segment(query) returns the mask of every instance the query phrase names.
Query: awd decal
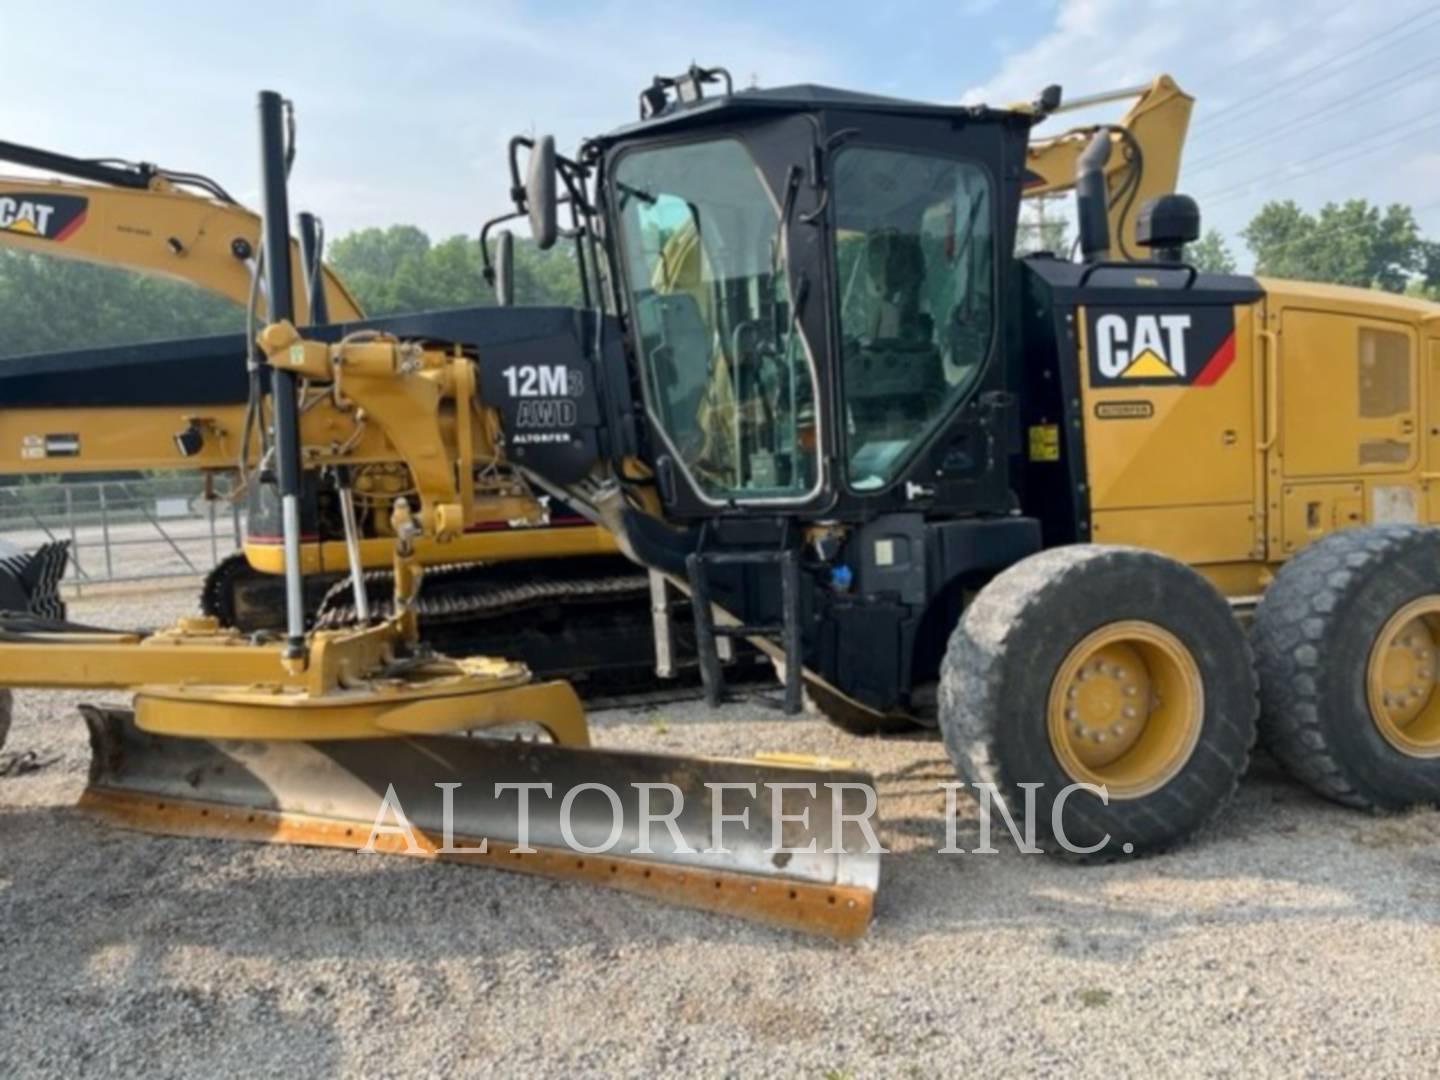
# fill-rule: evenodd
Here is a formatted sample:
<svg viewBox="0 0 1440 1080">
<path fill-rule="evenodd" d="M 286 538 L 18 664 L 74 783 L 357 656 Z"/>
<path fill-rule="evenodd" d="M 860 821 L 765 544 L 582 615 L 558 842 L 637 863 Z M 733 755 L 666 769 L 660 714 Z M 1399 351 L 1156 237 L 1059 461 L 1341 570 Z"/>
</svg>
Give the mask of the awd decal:
<svg viewBox="0 0 1440 1080">
<path fill-rule="evenodd" d="M 578 369 L 569 368 L 564 365 L 524 364 L 505 367 L 500 373 L 504 379 L 509 398 L 515 399 L 514 431 L 509 435 L 513 444 L 568 444 L 579 421 L 578 397 L 584 393 L 584 374 Z"/>
<path fill-rule="evenodd" d="M 0 230 L 40 239 L 62 242 L 84 223 L 87 211 L 88 199 L 78 196 L 16 193 L 8 195 L 0 195 Z"/>
<path fill-rule="evenodd" d="M 1159 385 L 1209 386 L 1221 379 L 1235 357 L 1234 314 L 1230 307 L 1207 307 L 1164 309 L 1145 307 L 1092 308 L 1088 314 L 1088 346 L 1091 386 L 1104 387 Z"/>
</svg>

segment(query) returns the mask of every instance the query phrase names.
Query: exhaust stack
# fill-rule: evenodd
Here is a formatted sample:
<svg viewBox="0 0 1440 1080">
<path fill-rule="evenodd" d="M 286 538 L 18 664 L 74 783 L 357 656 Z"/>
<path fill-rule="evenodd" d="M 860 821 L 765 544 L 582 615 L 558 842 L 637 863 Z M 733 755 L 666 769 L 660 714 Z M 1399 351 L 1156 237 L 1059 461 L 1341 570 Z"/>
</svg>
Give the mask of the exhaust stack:
<svg viewBox="0 0 1440 1080">
<path fill-rule="evenodd" d="M 1110 228 L 1107 202 L 1109 195 L 1104 172 L 1111 150 L 1111 139 L 1108 129 L 1101 128 L 1078 159 L 1076 177 L 1077 215 L 1082 258 L 1085 263 L 1104 262 L 1110 255 Z"/>
</svg>

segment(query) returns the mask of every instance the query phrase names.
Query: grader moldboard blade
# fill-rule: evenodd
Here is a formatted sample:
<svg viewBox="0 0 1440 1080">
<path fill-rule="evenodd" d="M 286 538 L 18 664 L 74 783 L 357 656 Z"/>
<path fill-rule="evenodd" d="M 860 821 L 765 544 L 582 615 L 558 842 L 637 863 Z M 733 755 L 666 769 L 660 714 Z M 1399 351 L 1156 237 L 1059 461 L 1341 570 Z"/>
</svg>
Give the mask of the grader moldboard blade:
<svg viewBox="0 0 1440 1080">
<path fill-rule="evenodd" d="M 865 934 L 879 877 L 878 844 L 873 844 L 874 783 L 862 772 L 578 748 L 486 737 L 441 736 L 325 741 L 213 740 L 154 735 L 141 730 L 128 710 L 82 706 L 94 749 L 90 780 L 79 805 L 91 815 L 119 826 L 166 834 L 359 849 L 370 843 L 377 819 L 393 829 L 373 836 L 376 851 L 467 862 L 597 884 L 806 932 L 847 939 Z M 522 835 L 517 790 L 496 791 L 496 784 L 541 784 L 552 789 L 530 791 L 527 835 Z M 673 809 L 673 791 L 649 786 L 670 784 L 684 796 L 672 830 L 660 819 Z M 641 817 L 648 805 L 651 823 L 642 835 Z M 717 810 L 726 816 L 714 845 Z"/>
</svg>

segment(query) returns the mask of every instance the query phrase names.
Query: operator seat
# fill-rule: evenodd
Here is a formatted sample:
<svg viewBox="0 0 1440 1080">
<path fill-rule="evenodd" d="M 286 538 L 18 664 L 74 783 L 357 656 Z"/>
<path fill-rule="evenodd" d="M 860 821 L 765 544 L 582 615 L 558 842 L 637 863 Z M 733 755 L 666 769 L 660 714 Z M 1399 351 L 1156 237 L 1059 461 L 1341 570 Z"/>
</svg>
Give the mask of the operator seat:
<svg viewBox="0 0 1440 1080">
<path fill-rule="evenodd" d="M 917 424 L 934 412 L 934 402 L 946 392 L 943 358 L 935 343 L 933 317 L 919 309 L 927 268 L 919 237 L 888 228 L 869 235 L 864 256 L 869 289 L 874 302 L 864 336 L 847 340 L 844 359 L 845 397 L 849 412 L 852 455 L 862 452 L 866 443 L 913 438 Z"/>
</svg>

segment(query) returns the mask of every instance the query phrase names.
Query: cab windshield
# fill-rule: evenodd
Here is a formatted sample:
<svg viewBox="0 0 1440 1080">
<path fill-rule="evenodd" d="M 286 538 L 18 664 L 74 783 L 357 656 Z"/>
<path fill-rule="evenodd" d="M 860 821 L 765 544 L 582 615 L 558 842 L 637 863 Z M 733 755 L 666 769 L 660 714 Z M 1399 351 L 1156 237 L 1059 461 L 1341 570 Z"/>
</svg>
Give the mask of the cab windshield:
<svg viewBox="0 0 1440 1080">
<path fill-rule="evenodd" d="M 840 305 L 844 436 L 849 484 L 856 491 L 878 490 L 890 484 L 933 430 L 970 393 L 990 352 L 994 329 L 993 223 L 989 180 L 982 168 L 964 161 L 905 151 L 851 145 L 836 155 L 833 194 L 837 227 L 836 288 Z"/>
<path fill-rule="evenodd" d="M 619 213 L 621 246 L 651 415 L 702 496 L 717 501 L 800 500 L 817 487 L 814 374 L 798 328 L 793 323 L 777 210 L 745 146 L 731 137 L 636 151 L 623 155 L 614 170 L 614 197 Z"/>
</svg>

